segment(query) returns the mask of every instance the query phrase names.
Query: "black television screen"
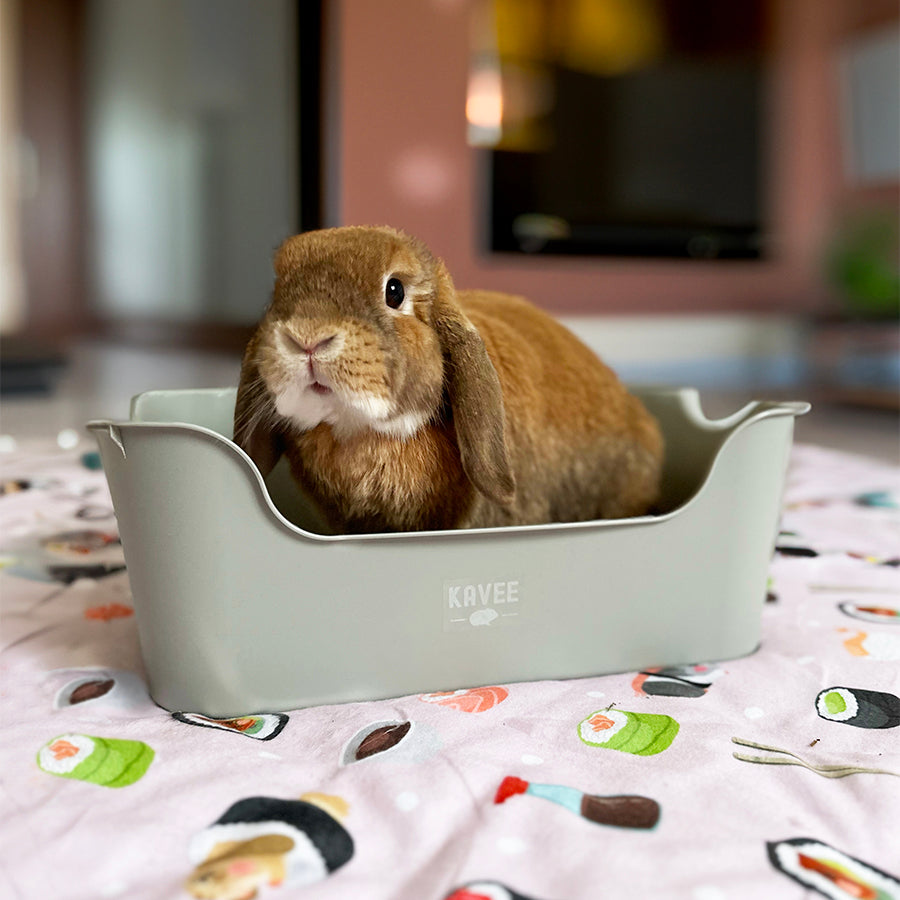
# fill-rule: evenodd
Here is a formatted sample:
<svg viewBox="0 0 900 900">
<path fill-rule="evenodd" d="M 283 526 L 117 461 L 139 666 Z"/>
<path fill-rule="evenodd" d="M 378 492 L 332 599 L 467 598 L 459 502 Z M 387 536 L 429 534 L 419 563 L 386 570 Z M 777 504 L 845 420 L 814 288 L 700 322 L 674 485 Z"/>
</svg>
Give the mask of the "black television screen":
<svg viewBox="0 0 900 900">
<path fill-rule="evenodd" d="M 602 56 L 617 52 L 615 43 L 604 46 L 600 31 L 584 19 L 575 40 L 583 45 L 577 54 L 567 54 L 561 20 L 567 6 L 583 17 L 592 3 L 558 0 L 545 6 L 547 38 L 533 60 L 522 59 L 528 41 L 503 35 L 514 20 L 499 14 L 496 23 L 504 97 L 502 133 L 489 153 L 489 232 L 491 249 L 499 252 L 711 258 L 759 258 L 763 221 L 764 4 L 758 0 L 658 0 L 631 0 L 644 16 L 631 22 L 634 54 L 620 53 L 610 64 Z M 609 7 L 625 7 L 602 0 L 590 0 L 609 23 Z M 596 57 L 591 59 L 585 31 L 596 29 Z M 527 91 L 542 93 L 545 101 L 536 103 Z M 620 45 L 630 33 L 620 26 Z M 516 118 L 516 99 L 526 113 Z M 570 36 L 580 23 L 568 22 Z M 653 29 L 642 38 L 635 29 Z"/>
</svg>

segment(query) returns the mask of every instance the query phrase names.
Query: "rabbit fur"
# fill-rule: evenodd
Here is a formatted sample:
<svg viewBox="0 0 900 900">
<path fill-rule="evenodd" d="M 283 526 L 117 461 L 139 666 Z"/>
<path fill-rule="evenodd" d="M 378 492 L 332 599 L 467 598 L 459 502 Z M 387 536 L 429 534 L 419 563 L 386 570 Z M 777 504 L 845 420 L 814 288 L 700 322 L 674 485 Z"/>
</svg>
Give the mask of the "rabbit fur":
<svg viewBox="0 0 900 900">
<path fill-rule="evenodd" d="M 558 322 L 524 299 L 495 292 L 456 290 L 445 266 L 419 240 L 385 227 L 343 227 L 305 233 L 285 240 L 274 257 L 276 280 L 272 301 L 244 352 L 235 413 L 235 442 L 249 454 L 265 477 L 284 453 L 296 481 L 318 503 L 334 528 L 348 533 L 504 526 L 638 516 L 649 512 L 657 499 L 664 444 L 656 421 L 595 354 Z"/>
</svg>

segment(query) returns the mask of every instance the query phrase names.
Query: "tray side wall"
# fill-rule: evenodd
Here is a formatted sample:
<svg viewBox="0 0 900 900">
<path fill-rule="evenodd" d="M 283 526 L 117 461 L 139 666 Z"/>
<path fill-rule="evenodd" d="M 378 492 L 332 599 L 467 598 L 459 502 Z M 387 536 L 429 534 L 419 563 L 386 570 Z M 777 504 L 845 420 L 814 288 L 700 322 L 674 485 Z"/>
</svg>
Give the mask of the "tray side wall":
<svg viewBox="0 0 900 900">
<path fill-rule="evenodd" d="M 101 428 L 97 436 L 115 505 L 132 586 L 142 649 L 154 699 L 166 708 L 221 716 L 515 681 L 572 677 L 735 657 L 752 651 L 759 642 L 760 618 L 793 426 L 790 415 L 757 421 L 733 436 L 717 457 L 712 477 L 692 502 L 668 519 L 484 534 L 462 532 L 431 537 L 324 541 L 305 538 L 276 522 L 248 465 L 213 436 L 174 429 L 121 426 L 122 451 Z M 515 615 L 486 627 L 448 623 L 451 588 L 493 585 L 516 585 Z M 489 605 L 500 615 L 514 608 Z"/>
</svg>

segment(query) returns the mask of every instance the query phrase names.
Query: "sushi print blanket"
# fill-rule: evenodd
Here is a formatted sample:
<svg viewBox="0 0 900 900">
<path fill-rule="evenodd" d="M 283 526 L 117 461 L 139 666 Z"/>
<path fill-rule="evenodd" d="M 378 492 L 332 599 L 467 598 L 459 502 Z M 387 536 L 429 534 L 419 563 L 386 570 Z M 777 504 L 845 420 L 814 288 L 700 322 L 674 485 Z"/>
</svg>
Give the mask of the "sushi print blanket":
<svg viewBox="0 0 900 900">
<path fill-rule="evenodd" d="M 151 702 L 143 675 L 128 580 L 104 477 L 90 454 L 29 448 L 3 455 L 2 536 L 2 676 L 0 896 L 28 900 L 314 898 L 321 900 L 582 900 L 610 897 L 691 900 L 900 899 L 900 482 L 897 468 L 804 445 L 794 451 L 763 617 L 763 644 L 747 658 L 565 681 L 498 685 L 388 700 L 212 720 L 188 709 L 170 713 Z"/>
</svg>

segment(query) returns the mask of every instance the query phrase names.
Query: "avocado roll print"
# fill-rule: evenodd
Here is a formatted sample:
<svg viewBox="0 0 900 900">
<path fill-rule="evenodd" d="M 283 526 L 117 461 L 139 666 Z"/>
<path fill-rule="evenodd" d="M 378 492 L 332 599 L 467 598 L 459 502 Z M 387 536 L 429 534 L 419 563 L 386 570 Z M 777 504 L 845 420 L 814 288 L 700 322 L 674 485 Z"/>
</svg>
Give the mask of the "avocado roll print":
<svg viewBox="0 0 900 900">
<path fill-rule="evenodd" d="M 44 772 L 62 777 L 85 781 L 108 787 L 118 788 L 132 784 L 142 778 L 154 758 L 154 751 L 146 744 L 140 741 L 115 739 L 70 733 L 58 736 L 43 746 L 38 754 L 38 765 Z"/>
<path fill-rule="evenodd" d="M 864 728 L 877 729 L 897 727 L 900 723 L 900 699 L 895 695 L 885 692 L 835 686 L 821 691 L 816 697 L 816 708 L 818 715 L 824 719 Z"/>
<path fill-rule="evenodd" d="M 654 755 L 668 748 L 677 734 L 680 726 L 676 720 L 667 715 L 639 713 L 609 708 L 592 713 L 579 723 L 578 734 L 582 741 L 590 746 L 599 747 L 645 756 Z"/>
</svg>

